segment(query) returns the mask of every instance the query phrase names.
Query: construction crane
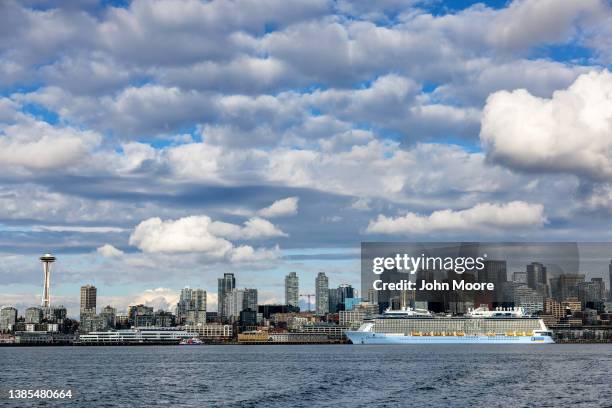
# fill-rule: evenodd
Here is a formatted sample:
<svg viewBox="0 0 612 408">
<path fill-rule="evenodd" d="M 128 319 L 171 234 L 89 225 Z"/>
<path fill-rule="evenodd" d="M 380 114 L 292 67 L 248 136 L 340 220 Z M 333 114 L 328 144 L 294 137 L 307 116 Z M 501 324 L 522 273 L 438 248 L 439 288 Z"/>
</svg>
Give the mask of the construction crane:
<svg viewBox="0 0 612 408">
<path fill-rule="evenodd" d="M 311 298 L 316 296 L 314 295 L 316 294 L 301 294 L 298 296 L 303 297 L 307 297 L 308 301 L 308 312 L 311 312 Z"/>
</svg>

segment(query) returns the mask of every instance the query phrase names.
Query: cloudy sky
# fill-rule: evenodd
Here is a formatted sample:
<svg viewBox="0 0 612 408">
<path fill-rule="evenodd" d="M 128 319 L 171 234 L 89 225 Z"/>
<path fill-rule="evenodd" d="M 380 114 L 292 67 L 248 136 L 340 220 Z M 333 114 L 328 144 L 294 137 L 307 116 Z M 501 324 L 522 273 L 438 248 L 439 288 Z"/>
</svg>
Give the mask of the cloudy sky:
<svg viewBox="0 0 612 408">
<path fill-rule="evenodd" d="M 238 287 L 258 287 L 261 302 L 283 301 L 283 275 L 298 271 L 303 293 L 313 292 L 315 272 L 326 271 L 333 286 L 347 282 L 359 287 L 358 249 L 360 241 L 551 240 L 611 241 L 612 237 L 612 78 L 612 8 L 606 0 L 437 1 L 364 0 L 104 1 L 0 1 L 0 304 L 38 305 L 43 275 L 37 257 L 49 250 L 59 257 L 52 279 L 52 304 L 65 303 L 74 313 L 80 284 L 93 283 L 98 287 L 99 305 L 110 303 L 120 308 L 137 301 L 168 307 L 185 284 L 209 290 L 209 309 L 216 309 L 216 279 L 225 272 L 236 272 Z"/>
</svg>

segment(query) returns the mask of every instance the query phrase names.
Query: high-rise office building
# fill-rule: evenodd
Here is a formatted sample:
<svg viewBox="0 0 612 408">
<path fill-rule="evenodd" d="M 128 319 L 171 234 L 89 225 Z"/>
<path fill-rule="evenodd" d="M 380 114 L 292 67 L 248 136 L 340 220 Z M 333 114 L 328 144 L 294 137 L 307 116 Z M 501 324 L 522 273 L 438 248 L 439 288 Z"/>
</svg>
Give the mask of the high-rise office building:
<svg viewBox="0 0 612 408">
<path fill-rule="evenodd" d="M 85 285 L 80 288 L 80 310 L 81 314 L 86 313 L 91 313 L 95 314 L 96 310 L 97 294 L 97 290 L 95 286 L 91 285 Z"/>
<path fill-rule="evenodd" d="M 546 297 L 549 295 L 549 281 L 546 266 L 541 263 L 537 262 L 532 262 L 531 264 L 527 265 L 526 269 L 527 275 L 527 283 L 529 287 L 537 291 Z"/>
<path fill-rule="evenodd" d="M 290 272 L 285 278 L 285 304 L 292 306 L 299 307 L 299 279 L 296 272 Z"/>
<path fill-rule="evenodd" d="M 199 323 L 203 324 L 206 323 L 206 291 L 199 289 L 192 289 L 187 287 L 181 290 L 180 298 L 177 307 L 177 316 L 180 322 L 191 325 L 195 325 Z"/>
<path fill-rule="evenodd" d="M 488 283 L 494 283 L 494 289 L 492 294 L 491 301 L 498 302 L 502 302 L 502 289 L 507 280 L 507 264 L 505 260 L 486 260 L 484 263 L 484 268 L 478 271 L 478 275 L 477 278 L 479 282 Z"/>
<path fill-rule="evenodd" d="M 609 300 L 612 301 L 612 261 L 611 259 L 609 266 L 609 284 L 608 288 L 609 292 Z"/>
<path fill-rule="evenodd" d="M 229 318 L 229 313 L 225 309 L 225 301 L 226 295 L 232 291 L 235 288 L 236 284 L 235 278 L 233 273 L 224 273 L 223 278 L 218 278 L 218 311 L 219 315 L 223 318 Z"/>
<path fill-rule="evenodd" d="M 512 280 L 514 283 L 523 284 L 527 285 L 528 283 L 527 272 L 519 271 L 518 272 L 514 272 L 512 276 Z"/>
<path fill-rule="evenodd" d="M 224 309 L 227 313 L 227 318 L 238 319 L 242 311 L 247 310 L 251 310 L 257 312 L 257 308 L 258 298 L 257 289 L 250 289 L 234 289 L 225 295 Z"/>
<path fill-rule="evenodd" d="M 337 288 L 333 289 L 329 289 L 329 296 L 328 303 L 329 301 L 329 306 L 328 313 L 336 313 L 343 310 L 346 310 L 346 299 L 354 298 L 355 291 L 350 284 L 342 284 Z"/>
<path fill-rule="evenodd" d="M 253 289 L 246 288 L 244 291 L 243 310 L 251 310 L 257 312 L 258 308 L 258 294 L 257 289 Z"/>
<path fill-rule="evenodd" d="M 13 331 L 17 320 L 17 315 L 18 313 L 16 308 L 10 307 L 5 307 L 0 310 L 0 332 Z"/>
<path fill-rule="evenodd" d="M 316 309 L 316 314 L 321 315 L 326 315 L 329 311 L 329 281 L 327 277 L 324 272 L 319 272 L 316 278 L 315 283 Z"/>
<path fill-rule="evenodd" d="M 562 302 L 571 297 L 578 297 L 578 287 L 581 282 L 584 282 L 585 276 L 584 274 L 562 274 L 555 278 L 551 278 L 551 289 L 552 297 Z"/>
</svg>

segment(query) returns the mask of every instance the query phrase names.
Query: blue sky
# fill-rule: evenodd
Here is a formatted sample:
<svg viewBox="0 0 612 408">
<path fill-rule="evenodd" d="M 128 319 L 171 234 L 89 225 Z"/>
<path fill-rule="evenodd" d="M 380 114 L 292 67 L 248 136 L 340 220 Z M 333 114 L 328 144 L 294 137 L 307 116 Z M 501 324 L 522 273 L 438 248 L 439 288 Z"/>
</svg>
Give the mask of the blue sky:
<svg viewBox="0 0 612 408">
<path fill-rule="evenodd" d="M 208 289 L 211 309 L 215 309 L 216 279 L 225 272 L 235 271 L 239 287 L 258 287 L 261 302 L 283 302 L 283 275 L 297 270 L 304 292 L 312 292 L 317 271 L 326 271 L 333 286 L 348 282 L 359 288 L 358 251 L 360 241 L 496 241 L 610 241 L 612 202 L 612 77 L 610 73 L 612 12 L 608 2 L 595 0 L 452 1 L 247 0 L 225 1 L 8 1 L 0 4 L 0 256 L 0 305 L 17 304 L 20 308 L 39 303 L 43 275 L 36 257 L 49 250 L 59 257 L 52 280 L 52 303 L 65 303 L 74 313 L 80 284 L 95 283 L 101 303 L 112 303 L 121 309 L 135 301 L 168 308 L 184 285 Z"/>
</svg>

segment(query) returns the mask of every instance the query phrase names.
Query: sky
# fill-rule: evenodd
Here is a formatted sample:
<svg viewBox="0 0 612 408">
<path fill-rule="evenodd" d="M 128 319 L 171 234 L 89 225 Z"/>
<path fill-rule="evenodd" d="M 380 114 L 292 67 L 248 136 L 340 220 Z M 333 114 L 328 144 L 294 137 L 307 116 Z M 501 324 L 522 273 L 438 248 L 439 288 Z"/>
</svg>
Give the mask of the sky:
<svg viewBox="0 0 612 408">
<path fill-rule="evenodd" d="M 206 288 L 209 309 L 216 310 L 216 280 L 225 272 L 235 272 L 238 287 L 258 287 L 260 303 L 284 302 L 283 275 L 298 271 L 301 293 L 313 293 L 316 273 L 325 270 L 333 287 L 345 282 L 359 288 L 359 244 L 364 241 L 611 241 L 612 184 L 612 6 L 606 0 L 424 1 L 272 0 L 194 1 L 7 0 L 0 2 L 0 305 L 17 305 L 20 309 L 40 304 L 43 272 L 37 257 L 48 251 L 58 256 L 52 276 L 51 301 L 77 313 L 79 286 L 93 283 L 98 289 L 98 307 L 109 303 L 120 309 L 138 302 L 171 309 L 182 286 Z"/>
</svg>

